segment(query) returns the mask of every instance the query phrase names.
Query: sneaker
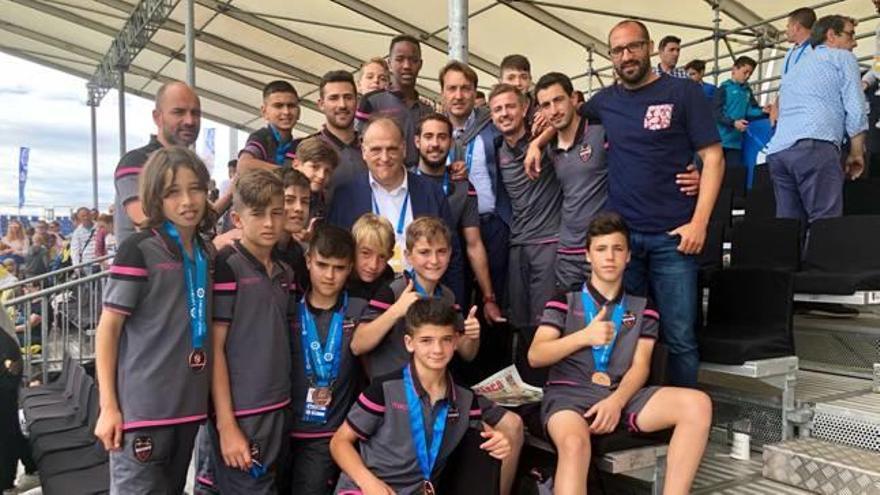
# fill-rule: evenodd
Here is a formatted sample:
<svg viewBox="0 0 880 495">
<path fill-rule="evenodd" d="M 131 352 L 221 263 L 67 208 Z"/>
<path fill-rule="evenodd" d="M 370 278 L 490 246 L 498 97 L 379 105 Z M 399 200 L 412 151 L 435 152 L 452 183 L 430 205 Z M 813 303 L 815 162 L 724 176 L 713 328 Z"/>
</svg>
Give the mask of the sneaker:
<svg viewBox="0 0 880 495">
<path fill-rule="evenodd" d="M 24 473 L 19 476 L 16 481 L 16 488 L 20 494 L 21 493 L 40 486 L 41 484 L 40 479 L 38 473 L 35 472 L 30 474 Z"/>
</svg>

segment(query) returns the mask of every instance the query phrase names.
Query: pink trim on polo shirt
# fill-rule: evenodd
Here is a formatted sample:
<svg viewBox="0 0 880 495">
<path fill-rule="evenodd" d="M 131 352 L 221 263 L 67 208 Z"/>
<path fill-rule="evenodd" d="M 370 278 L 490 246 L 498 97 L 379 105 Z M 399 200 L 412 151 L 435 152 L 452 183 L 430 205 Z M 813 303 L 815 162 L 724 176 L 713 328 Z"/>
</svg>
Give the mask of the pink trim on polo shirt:
<svg viewBox="0 0 880 495">
<path fill-rule="evenodd" d="M 183 417 L 158 420 L 149 420 L 137 421 L 123 424 L 123 430 L 127 430 L 160 426 L 168 426 L 195 422 L 204 420 L 207 418 L 207 414 L 201 414 L 199 415 L 195 415 Z"/>
<path fill-rule="evenodd" d="M 585 254 L 587 249 L 583 248 L 568 248 L 560 247 L 557 252 L 561 254 Z"/>
<path fill-rule="evenodd" d="M 651 309 L 646 309 L 643 311 L 643 315 L 654 319 L 659 321 L 660 317 L 659 312 L 656 311 Z"/>
<path fill-rule="evenodd" d="M 195 480 L 204 485 L 211 487 L 215 486 L 213 481 L 210 479 L 204 476 L 197 476 Z"/>
<path fill-rule="evenodd" d="M 268 158 L 268 154 L 265 148 L 260 142 L 256 141 L 251 141 L 246 144 L 244 152 L 248 150 L 246 149 L 252 145 L 254 145 L 260 149 L 262 153 L 264 158 Z"/>
<path fill-rule="evenodd" d="M 363 120 L 367 120 L 370 118 L 370 114 L 362 111 L 356 111 L 355 116 L 358 119 Z"/>
<path fill-rule="evenodd" d="M 631 432 L 637 432 L 637 433 L 641 431 L 637 425 L 636 423 L 637 419 L 637 414 L 633 412 L 629 413 L 627 423 L 628 423 L 628 427 Z"/>
<path fill-rule="evenodd" d="M 560 302 L 556 301 L 548 301 L 545 306 L 547 308 L 552 308 L 557 309 L 563 311 L 568 311 L 568 305 L 565 303 Z"/>
<path fill-rule="evenodd" d="M 138 175 L 142 169 L 139 167 L 125 167 L 119 169 L 115 171 L 114 177 L 118 179 L 119 178 L 130 175 Z"/>
<path fill-rule="evenodd" d="M 390 308 L 391 306 L 392 305 L 387 303 L 373 299 L 369 301 L 369 305 L 375 307 L 379 309 L 386 310 Z"/>
<path fill-rule="evenodd" d="M 225 282 L 223 283 L 216 283 L 212 286 L 214 291 L 220 291 L 229 292 L 237 290 L 237 286 L 236 282 Z"/>
<path fill-rule="evenodd" d="M 574 386 L 578 386 L 578 383 L 574 382 L 575 381 L 563 380 L 552 380 L 554 381 L 549 381 L 544 385 L 557 385 Z"/>
<path fill-rule="evenodd" d="M 148 271 L 144 268 L 134 267 L 118 265 L 112 265 L 110 268 L 110 273 L 112 274 L 134 276 L 140 277 L 144 277 L 148 276 Z"/>
<path fill-rule="evenodd" d="M 288 398 L 282 402 L 262 407 L 257 408 L 234 411 L 234 415 L 237 417 L 246 416 L 269 412 L 280 409 L 290 404 L 291 400 Z"/>
<path fill-rule="evenodd" d="M 363 492 L 359 490 L 354 490 L 348 489 L 350 490 L 343 490 L 339 492 L 338 491 L 338 495 L 363 495 Z"/>
<path fill-rule="evenodd" d="M 331 437 L 335 434 L 334 430 L 329 432 L 312 432 L 314 433 L 306 432 L 291 432 L 289 437 L 303 439 L 328 438 Z"/>
<path fill-rule="evenodd" d="M 471 409 L 469 412 L 469 417 L 473 417 L 480 416 L 482 413 L 481 409 Z"/>
<path fill-rule="evenodd" d="M 386 410 L 385 406 L 376 403 L 367 398 L 362 392 L 358 398 L 358 402 L 365 407 L 375 412 L 380 413 L 384 413 Z"/>
<path fill-rule="evenodd" d="M 130 316 L 131 314 L 132 313 L 121 308 L 115 307 L 106 303 L 102 305 L 103 309 L 111 312 L 126 316 Z"/>
</svg>

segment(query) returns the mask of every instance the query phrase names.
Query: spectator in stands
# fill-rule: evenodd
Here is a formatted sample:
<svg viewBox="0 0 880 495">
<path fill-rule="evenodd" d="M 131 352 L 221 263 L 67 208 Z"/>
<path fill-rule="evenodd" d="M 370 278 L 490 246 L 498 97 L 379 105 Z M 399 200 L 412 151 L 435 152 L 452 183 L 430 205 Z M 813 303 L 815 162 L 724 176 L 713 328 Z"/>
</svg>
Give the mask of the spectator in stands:
<svg viewBox="0 0 880 495">
<path fill-rule="evenodd" d="M 50 233 L 56 236 L 57 241 L 59 248 L 61 243 L 66 239 L 66 237 L 61 230 L 61 224 L 57 220 L 53 220 L 53 221 L 49 223 L 49 227 L 48 229 Z"/>
<path fill-rule="evenodd" d="M 9 220 L 7 227 L 7 231 L 0 241 L 0 262 L 10 258 L 17 264 L 21 264 L 25 262 L 25 258 L 30 244 L 21 221 L 13 218 Z"/>
<path fill-rule="evenodd" d="M 91 213 L 87 207 L 80 207 L 75 214 L 78 221 L 78 225 L 76 229 L 72 234 L 70 243 L 71 251 L 71 259 L 72 265 L 77 265 L 90 262 L 96 258 L 95 252 L 97 229 L 91 218 Z"/>
<path fill-rule="evenodd" d="M 99 242 L 96 243 L 95 254 L 96 257 L 102 257 L 108 255 L 113 255 L 116 253 L 117 245 L 115 238 L 113 222 L 113 217 L 108 214 L 100 214 L 96 223 L 98 229 L 104 233 L 103 236 L 98 237 Z"/>
<path fill-rule="evenodd" d="M 705 60 L 695 59 L 686 64 L 684 68 L 687 74 L 688 78 L 700 84 L 706 97 L 709 101 L 713 101 L 717 86 L 706 82 L 703 79 L 705 75 L 706 64 Z"/>
<path fill-rule="evenodd" d="M 423 63 L 419 39 L 406 33 L 393 37 L 390 43 L 388 59 L 392 81 L 388 89 L 383 91 L 374 91 L 361 98 L 356 115 L 357 121 L 356 125 L 359 130 L 363 131 L 367 121 L 374 113 L 394 116 L 403 131 L 404 138 L 403 142 L 405 151 L 404 162 L 408 168 L 417 165 L 419 155 L 414 143 L 415 127 L 421 117 L 434 111 L 432 106 L 422 101 L 416 88 L 419 73 Z"/>
<path fill-rule="evenodd" d="M 672 77 L 681 78 L 689 78 L 684 68 L 676 67 L 680 55 L 681 43 L 681 39 L 673 35 L 666 35 L 660 41 L 658 47 L 658 56 L 660 60 L 658 64 L 654 69 L 654 73 L 658 75 L 665 74 Z"/>
<path fill-rule="evenodd" d="M 357 91 L 352 75 L 344 69 L 325 73 L 319 85 L 318 107 L 324 115 L 325 121 L 321 130 L 309 137 L 319 137 L 323 142 L 334 150 L 338 156 L 338 164 L 331 178 L 327 177 L 326 192 L 326 201 L 330 201 L 337 184 L 350 181 L 356 175 L 366 170 L 366 165 L 363 159 L 360 136 L 355 129 L 354 123 L 358 100 Z"/>
<path fill-rule="evenodd" d="M 695 386 L 699 359 L 694 331 L 697 314 L 697 262 L 695 257 L 703 248 L 708 224 L 724 173 L 723 155 L 710 106 L 699 87 L 688 80 L 659 76 L 650 70 L 650 57 L 653 47 L 648 30 L 640 21 L 624 20 L 612 29 L 609 36 L 612 60 L 621 83 L 603 89 L 584 104 L 579 113 L 583 116 L 601 120 L 609 142 L 615 144 L 607 150 L 609 207 L 621 213 L 631 230 L 632 259 L 626 273 L 626 289 L 633 294 L 649 294 L 664 315 L 661 325 L 661 336 L 670 348 L 670 383 L 683 386 Z M 703 162 L 697 197 L 682 193 L 681 185 L 666 178 L 684 173 L 695 152 Z"/>
<path fill-rule="evenodd" d="M 854 20 L 843 16 L 833 15 L 824 17 L 815 23 L 811 40 L 814 53 L 799 62 L 797 69 L 786 74 L 779 96 L 779 118 L 776 131 L 768 146 L 768 161 L 775 191 L 777 217 L 800 219 L 809 224 L 820 218 L 841 216 L 843 211 L 843 183 L 846 175 L 855 180 L 864 170 L 864 151 L 867 122 L 862 94 L 858 62 L 850 51 L 855 45 Z M 847 157 L 841 157 L 840 147 L 844 137 L 842 130 L 850 139 L 850 149 Z"/>
<path fill-rule="evenodd" d="M 142 147 L 127 152 L 119 161 L 114 176 L 116 193 L 114 202 L 115 232 L 117 242 L 121 244 L 146 219 L 138 194 L 138 178 L 145 163 L 151 154 L 160 148 L 176 145 L 187 147 L 194 144 L 199 134 L 201 119 L 200 100 L 192 88 L 180 81 L 171 81 L 162 85 L 156 93 L 155 107 L 152 112 L 153 120 L 157 128 L 157 134 L 150 137 L 149 143 Z"/>
<path fill-rule="evenodd" d="M 362 96 L 377 91 L 384 91 L 388 89 L 390 78 L 390 72 L 388 63 L 383 57 L 374 57 L 367 61 L 361 68 L 361 74 L 358 83 L 358 90 Z"/>
<path fill-rule="evenodd" d="M 35 233 L 30 246 L 28 252 L 23 270 L 23 278 L 28 278 L 44 274 L 48 271 L 50 260 L 50 252 L 48 246 L 47 234 L 43 233 Z"/>
<path fill-rule="evenodd" d="M 645 386 L 651 370 L 652 355 L 659 330 L 660 315 L 648 299 L 630 293 L 623 288 L 624 271 L 630 256 L 628 229 L 619 214 L 603 213 L 594 218 L 587 229 L 586 258 L 592 268 L 581 286 L 564 289 L 546 304 L 541 322 L 528 353 L 529 360 L 533 366 L 551 367 L 542 402 L 542 423 L 559 452 L 553 489 L 559 494 L 585 494 L 591 454 L 591 437 L 609 434 L 623 424 L 632 432 L 651 432 L 674 428 L 669 448 L 664 493 L 677 494 L 689 493 L 707 442 L 712 417 L 712 402 L 704 392 L 673 387 Z"/>
<path fill-rule="evenodd" d="M 812 53 L 813 47 L 810 41 L 812 28 L 817 18 L 814 10 L 806 7 L 796 9 L 789 14 L 786 27 L 786 40 L 792 45 L 785 54 L 781 71 L 780 90 L 789 71 Z M 769 112 L 771 121 L 775 124 L 778 118 L 779 104 L 779 93 L 772 104 Z"/>
<path fill-rule="evenodd" d="M 44 220 L 39 220 L 33 224 L 35 233 L 40 233 L 44 234 L 48 233 L 48 223 Z"/>
<path fill-rule="evenodd" d="M 269 83 L 263 88 L 262 95 L 261 114 L 267 125 L 249 135 L 245 147 L 239 152 L 237 167 L 239 174 L 256 168 L 272 170 L 280 166 L 288 165 L 292 160 L 295 144 L 292 136 L 292 132 L 300 117 L 300 100 L 295 88 L 287 81 L 277 80 Z"/>
<path fill-rule="evenodd" d="M 486 98 L 486 94 L 482 91 L 477 90 L 475 94 L 475 108 L 487 107 L 486 106 L 487 103 Z"/>
<path fill-rule="evenodd" d="M 748 124 L 750 120 L 756 120 L 768 116 L 758 104 L 750 87 L 747 82 L 757 64 L 753 59 L 747 56 L 740 56 L 735 61 L 731 73 L 731 78 L 721 84 L 714 96 L 714 107 L 715 117 L 722 144 L 726 166 L 744 166 L 742 151 L 744 134 L 748 133 Z"/>
</svg>

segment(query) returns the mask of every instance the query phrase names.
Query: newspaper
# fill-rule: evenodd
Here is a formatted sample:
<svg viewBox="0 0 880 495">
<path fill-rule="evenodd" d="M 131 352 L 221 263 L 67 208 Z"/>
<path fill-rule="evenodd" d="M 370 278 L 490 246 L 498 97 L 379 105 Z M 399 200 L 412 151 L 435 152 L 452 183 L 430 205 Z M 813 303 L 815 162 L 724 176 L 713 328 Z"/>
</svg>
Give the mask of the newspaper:
<svg viewBox="0 0 880 495">
<path fill-rule="evenodd" d="M 540 402 L 543 396 L 543 389 L 526 384 L 520 376 L 515 366 L 511 365 L 480 382 L 472 387 L 473 390 L 500 405 L 507 407 L 514 407 L 529 403 Z"/>
</svg>

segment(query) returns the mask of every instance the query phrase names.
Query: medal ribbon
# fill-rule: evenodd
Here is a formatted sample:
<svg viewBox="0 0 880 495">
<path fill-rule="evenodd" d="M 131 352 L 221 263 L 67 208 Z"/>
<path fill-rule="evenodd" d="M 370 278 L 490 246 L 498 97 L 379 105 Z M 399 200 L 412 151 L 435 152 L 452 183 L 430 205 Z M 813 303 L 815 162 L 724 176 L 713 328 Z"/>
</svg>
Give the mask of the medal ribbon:
<svg viewBox="0 0 880 495">
<path fill-rule="evenodd" d="M 343 292 L 341 308 L 333 314 L 325 344 L 321 345 L 315 320 L 308 308 L 305 295 L 301 301 L 299 307 L 301 326 L 301 339 L 305 372 L 310 379 L 314 376 L 317 387 L 328 387 L 338 376 L 341 359 L 341 352 L 344 316 L 347 312 L 348 300 L 347 292 Z"/>
<path fill-rule="evenodd" d="M 804 51 L 809 43 L 809 41 L 805 41 L 801 46 L 794 61 L 794 65 L 796 66 Z M 787 73 L 789 69 L 789 65 L 791 57 L 793 51 L 785 60 L 783 75 Z"/>
<path fill-rule="evenodd" d="M 614 333 L 610 343 L 602 346 L 595 346 L 591 347 L 596 371 L 604 373 L 607 372 L 608 365 L 612 351 L 621 327 L 624 310 L 623 300 L 614 306 L 611 320 L 614 325 Z M 582 288 L 581 295 L 582 301 L 584 308 L 584 317 L 587 326 L 595 317 L 597 310 L 594 301 L 588 291 L 586 282 Z"/>
<path fill-rule="evenodd" d="M 425 297 L 432 297 L 436 298 L 442 296 L 442 290 L 439 284 L 435 287 L 433 296 L 429 296 L 426 291 L 417 280 L 414 270 L 406 272 L 409 278 L 409 279 L 413 281 L 413 286 L 417 293 Z"/>
<path fill-rule="evenodd" d="M 465 158 L 466 168 L 468 175 L 470 175 L 471 167 L 472 167 L 474 150 L 476 140 L 479 136 L 475 136 L 468 144 L 467 142 Z M 453 160 L 453 153 L 449 153 L 447 157 L 447 165 L 451 164 Z"/>
<path fill-rule="evenodd" d="M 286 158 L 286 155 L 291 149 L 293 142 L 292 138 L 286 142 L 282 142 L 282 137 L 277 129 L 273 125 L 269 125 L 269 127 L 277 144 L 274 160 L 277 165 L 283 165 Z"/>
<path fill-rule="evenodd" d="M 445 431 L 447 418 L 450 406 L 448 401 L 443 402 L 434 421 L 430 447 L 427 443 L 426 433 L 421 402 L 416 391 L 411 372 L 411 365 L 408 364 L 404 369 L 404 385 L 407 401 L 410 430 L 419 466 L 425 481 L 430 481 L 432 472 L 436 462 Z"/>
<path fill-rule="evenodd" d="M 175 242 L 179 248 L 182 256 L 185 282 L 190 320 L 191 337 L 193 348 L 197 350 L 203 348 L 204 339 L 207 334 L 207 322 L 205 305 L 208 269 L 206 256 L 198 242 L 194 241 L 192 247 L 193 257 L 189 256 L 184 248 L 179 232 L 173 223 L 169 221 L 164 221 L 164 230 Z"/>
<path fill-rule="evenodd" d="M 399 216 L 396 229 L 396 233 L 399 235 L 403 235 L 405 226 L 405 222 L 408 205 L 409 195 L 409 191 L 407 190 L 402 206 Z M 371 196 L 373 207 L 373 214 L 381 215 L 378 204 L 375 198 L 375 196 L 371 191 Z"/>
</svg>

